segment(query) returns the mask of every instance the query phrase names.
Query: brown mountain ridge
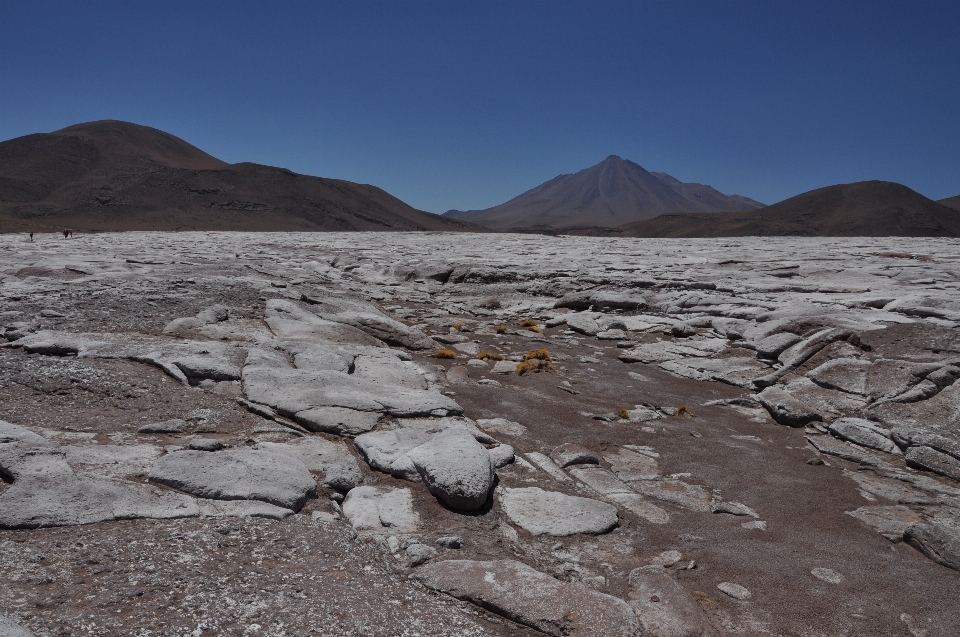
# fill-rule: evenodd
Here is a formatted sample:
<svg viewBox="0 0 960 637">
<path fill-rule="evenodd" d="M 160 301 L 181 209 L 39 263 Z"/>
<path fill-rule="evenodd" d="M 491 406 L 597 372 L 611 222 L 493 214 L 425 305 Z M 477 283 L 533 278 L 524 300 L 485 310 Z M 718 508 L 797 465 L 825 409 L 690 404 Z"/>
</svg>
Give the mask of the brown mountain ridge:
<svg viewBox="0 0 960 637">
<path fill-rule="evenodd" d="M 649 220 L 621 226 L 621 236 L 646 237 L 721 237 L 744 236 L 929 236 L 960 237 L 960 211 L 931 200 L 903 185 L 884 181 L 866 181 L 830 186 L 810 191 L 757 210 L 713 214 L 665 215 Z"/>
<path fill-rule="evenodd" d="M 281 231 L 421 230 L 485 231 L 467 222 L 417 210 L 379 188 L 342 180 L 301 175 L 286 169 L 248 163 L 228 164 L 163 131 L 130 123 L 108 120 L 75 125 L 50 133 L 38 133 L 0 142 L 0 231 L 48 231 L 68 227 L 80 230 L 214 230 Z"/>
<path fill-rule="evenodd" d="M 960 237 L 960 206 L 953 208 L 941 204 L 959 199 L 933 201 L 903 185 L 884 181 L 866 181 L 825 187 L 804 193 L 770 206 L 751 211 L 716 213 L 667 214 L 651 219 L 610 228 L 588 225 L 563 228 L 543 226 L 518 229 L 513 231 L 556 235 L 674 238 L 762 236 L 897 236 L 912 237 L 927 236 Z"/>
</svg>

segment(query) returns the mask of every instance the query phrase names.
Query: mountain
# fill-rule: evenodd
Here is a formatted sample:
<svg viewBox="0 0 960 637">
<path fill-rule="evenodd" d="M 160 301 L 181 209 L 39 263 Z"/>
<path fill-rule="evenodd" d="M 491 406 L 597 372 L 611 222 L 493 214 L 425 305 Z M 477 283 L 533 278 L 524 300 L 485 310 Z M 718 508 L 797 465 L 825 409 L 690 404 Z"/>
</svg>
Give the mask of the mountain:
<svg viewBox="0 0 960 637">
<path fill-rule="evenodd" d="M 227 164 L 178 138 L 157 129 L 119 121 L 98 121 L 0 142 L 0 231 L 48 231 L 68 227 L 79 230 L 242 230 L 247 231 L 452 230 L 485 230 L 468 223 L 417 210 L 379 188 L 347 181 L 300 175 L 289 170 L 250 163 Z"/>
<path fill-rule="evenodd" d="M 937 203 L 960 211 L 960 195 L 956 196 L 944 199 L 938 200 Z"/>
<path fill-rule="evenodd" d="M 671 214 L 620 226 L 616 236 L 653 237 L 807 236 L 931 236 L 960 237 L 960 211 L 931 200 L 903 185 L 884 181 L 867 181 L 826 187 L 798 195 L 773 205 L 750 211 L 684 215 Z"/>
<path fill-rule="evenodd" d="M 561 175 L 503 204 L 483 210 L 450 211 L 443 215 L 498 229 L 539 226 L 561 227 L 590 225 L 611 227 L 672 212 L 711 212 L 755 209 L 764 205 L 740 195 L 725 195 L 709 186 L 682 182 L 664 173 L 651 173 L 632 161 L 611 156 L 600 163 L 573 174 Z"/>
</svg>

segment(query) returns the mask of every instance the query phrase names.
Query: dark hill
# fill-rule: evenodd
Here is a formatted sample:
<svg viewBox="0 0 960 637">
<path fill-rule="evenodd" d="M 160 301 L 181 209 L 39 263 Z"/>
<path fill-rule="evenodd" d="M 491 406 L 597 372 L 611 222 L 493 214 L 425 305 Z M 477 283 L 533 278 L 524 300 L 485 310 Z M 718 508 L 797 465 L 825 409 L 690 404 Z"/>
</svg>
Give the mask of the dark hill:
<svg viewBox="0 0 960 637">
<path fill-rule="evenodd" d="M 498 229 L 545 226 L 563 227 L 576 226 L 598 226 L 611 227 L 671 212 L 711 212 L 731 210 L 752 210 L 764 204 L 737 195 L 725 195 L 709 186 L 682 182 L 664 173 L 650 173 L 636 163 L 611 155 L 601 163 L 573 174 L 561 175 L 505 203 L 485 210 L 463 211 L 449 211 L 444 215 Z"/>
<path fill-rule="evenodd" d="M 48 134 L 35 134 L 0 142 L 0 231 L 47 231 L 68 227 L 80 230 L 241 230 L 245 231 L 318 230 L 483 230 L 471 224 L 417 210 L 378 188 L 347 181 L 300 175 L 288 170 L 249 163 L 228 164 L 174 136 L 153 128 L 117 121 L 102 121 L 76 125 Z"/>
<path fill-rule="evenodd" d="M 881 181 L 869 181 L 825 187 L 804 193 L 770 206 L 751 211 L 685 215 L 664 215 L 648 220 L 620 226 L 621 236 L 648 237 L 800 236 L 960 236 L 960 211 L 935 202 L 900 184 Z"/>
</svg>

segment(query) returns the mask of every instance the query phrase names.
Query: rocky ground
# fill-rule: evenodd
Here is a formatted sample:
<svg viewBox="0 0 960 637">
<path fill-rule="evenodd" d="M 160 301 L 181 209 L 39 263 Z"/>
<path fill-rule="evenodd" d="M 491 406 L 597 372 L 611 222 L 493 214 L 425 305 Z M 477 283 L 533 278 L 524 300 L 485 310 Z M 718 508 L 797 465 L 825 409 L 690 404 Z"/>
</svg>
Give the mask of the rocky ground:
<svg viewBox="0 0 960 637">
<path fill-rule="evenodd" d="M 949 239 L 828 239 L 649 240 L 515 235 L 365 234 L 122 233 L 0 241 L 0 579 L 0 635 L 619 635 L 952 636 L 960 633 L 960 252 Z"/>
</svg>

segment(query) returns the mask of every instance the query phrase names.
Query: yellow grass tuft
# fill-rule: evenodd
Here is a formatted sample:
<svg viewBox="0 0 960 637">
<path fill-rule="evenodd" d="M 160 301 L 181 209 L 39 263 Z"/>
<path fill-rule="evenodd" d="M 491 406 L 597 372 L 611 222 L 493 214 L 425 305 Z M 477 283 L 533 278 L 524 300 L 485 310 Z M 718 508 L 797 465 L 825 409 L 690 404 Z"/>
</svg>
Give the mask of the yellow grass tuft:
<svg viewBox="0 0 960 637">
<path fill-rule="evenodd" d="M 461 322 L 456 322 L 451 325 L 451 327 L 452 327 L 458 331 L 462 330 L 465 325 Z"/>
<path fill-rule="evenodd" d="M 538 321 L 531 319 L 522 320 L 518 326 L 526 328 L 531 327 L 535 327 L 538 325 Z"/>
<path fill-rule="evenodd" d="M 528 372 L 554 371 L 554 368 L 550 360 L 545 360 L 533 358 L 525 360 L 517 365 L 516 370 L 518 375 L 523 375 Z"/>
<path fill-rule="evenodd" d="M 436 352 L 432 355 L 434 358 L 443 359 L 454 359 L 458 357 L 455 351 L 450 349 L 444 349 Z"/>
<path fill-rule="evenodd" d="M 497 325 L 495 328 L 495 332 L 498 334 L 503 334 L 507 333 L 508 329 L 507 326 L 503 325 Z"/>
<path fill-rule="evenodd" d="M 630 411 L 626 408 L 621 408 L 619 409 L 618 410 L 617 415 L 620 419 L 625 420 L 629 419 L 630 417 Z"/>
<path fill-rule="evenodd" d="M 692 412 L 689 409 L 686 404 L 681 404 L 677 409 L 675 415 L 676 417 L 687 418 L 692 418 L 693 416 Z"/>
<path fill-rule="evenodd" d="M 487 351 L 482 351 L 477 354 L 476 358 L 482 360 L 488 359 L 495 361 L 501 361 L 505 359 L 504 355 Z"/>
<path fill-rule="evenodd" d="M 542 334 L 543 333 L 542 329 L 537 326 L 529 326 L 524 329 L 535 333 Z"/>
<path fill-rule="evenodd" d="M 529 351 L 524 357 L 524 360 L 531 360 L 535 359 L 549 362 L 553 361 L 547 349 L 541 347 L 541 349 Z"/>
</svg>

